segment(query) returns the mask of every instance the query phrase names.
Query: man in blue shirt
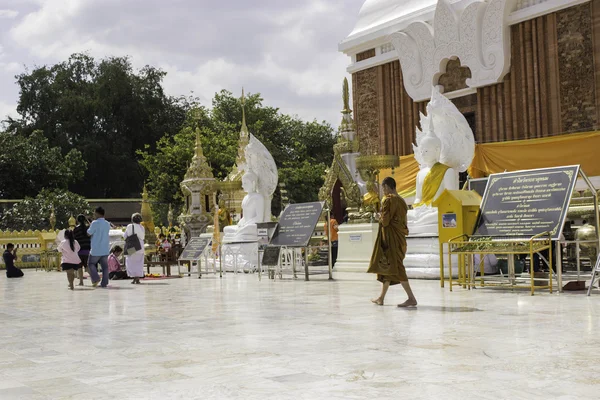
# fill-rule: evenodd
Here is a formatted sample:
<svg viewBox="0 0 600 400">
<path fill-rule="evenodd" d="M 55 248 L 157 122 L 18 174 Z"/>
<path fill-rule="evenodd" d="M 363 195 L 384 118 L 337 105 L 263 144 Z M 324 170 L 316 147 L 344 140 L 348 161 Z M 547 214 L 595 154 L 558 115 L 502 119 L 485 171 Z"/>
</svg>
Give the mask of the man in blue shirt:
<svg viewBox="0 0 600 400">
<path fill-rule="evenodd" d="M 97 207 L 94 214 L 95 219 L 90 226 L 87 232 L 90 237 L 91 235 L 91 245 L 90 256 L 88 260 L 88 267 L 93 286 L 96 287 L 100 281 L 100 278 L 97 269 L 97 264 L 100 264 L 102 268 L 102 274 L 101 287 L 107 287 L 109 280 L 108 261 L 108 257 L 110 253 L 110 246 L 109 239 L 110 223 L 104 219 L 105 211 L 102 207 Z"/>
</svg>

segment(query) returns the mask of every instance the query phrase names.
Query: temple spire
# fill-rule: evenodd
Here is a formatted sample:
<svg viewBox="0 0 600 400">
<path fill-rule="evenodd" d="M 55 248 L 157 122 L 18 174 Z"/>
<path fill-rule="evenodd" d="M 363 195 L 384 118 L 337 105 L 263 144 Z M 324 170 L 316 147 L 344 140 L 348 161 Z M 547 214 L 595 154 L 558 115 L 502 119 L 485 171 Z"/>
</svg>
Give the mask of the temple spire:
<svg viewBox="0 0 600 400">
<path fill-rule="evenodd" d="M 346 115 L 347 114 L 351 114 L 352 112 L 349 105 L 349 86 L 347 78 L 344 78 L 343 85 L 343 99 L 344 109 L 342 110 L 342 114 Z"/>
<path fill-rule="evenodd" d="M 241 136 L 243 135 L 248 136 L 248 132 L 249 132 L 246 124 L 245 109 L 245 97 L 244 88 L 242 88 L 241 107 L 242 105 L 242 119 Z"/>
</svg>

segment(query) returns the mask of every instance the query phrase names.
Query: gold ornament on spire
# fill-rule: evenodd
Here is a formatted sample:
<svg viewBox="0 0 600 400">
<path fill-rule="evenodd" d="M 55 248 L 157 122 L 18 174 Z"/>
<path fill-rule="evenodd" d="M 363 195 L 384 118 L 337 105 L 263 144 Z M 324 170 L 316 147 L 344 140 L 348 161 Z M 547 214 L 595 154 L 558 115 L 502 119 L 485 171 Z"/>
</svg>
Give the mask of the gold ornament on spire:
<svg viewBox="0 0 600 400">
<path fill-rule="evenodd" d="M 245 153 L 246 148 L 249 143 L 250 135 L 248 128 L 246 124 L 245 109 L 245 103 L 246 105 L 244 90 L 242 87 L 241 107 L 242 105 L 242 124 L 240 132 L 240 136 L 239 140 L 238 151 L 235 164 L 226 179 L 226 181 L 241 181 L 243 173 L 240 169 L 246 162 Z"/>
<path fill-rule="evenodd" d="M 351 114 L 352 110 L 350 109 L 349 100 L 349 86 L 347 78 L 344 78 L 343 85 L 343 93 L 342 97 L 343 99 L 344 109 L 342 110 L 342 114 Z"/>
<path fill-rule="evenodd" d="M 200 129 L 196 127 L 195 153 L 185 175 L 185 180 L 194 179 L 212 179 L 214 178 L 212 170 L 209 165 L 205 156 L 204 157 L 201 141 Z M 195 119 L 200 119 L 197 117 L 195 112 Z"/>
</svg>

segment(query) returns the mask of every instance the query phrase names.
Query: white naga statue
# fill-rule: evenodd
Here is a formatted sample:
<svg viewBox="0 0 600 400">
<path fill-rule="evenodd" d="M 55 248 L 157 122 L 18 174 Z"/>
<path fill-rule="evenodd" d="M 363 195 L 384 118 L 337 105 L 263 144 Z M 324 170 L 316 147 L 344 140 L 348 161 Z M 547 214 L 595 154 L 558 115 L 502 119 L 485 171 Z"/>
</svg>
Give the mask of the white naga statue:
<svg viewBox="0 0 600 400">
<path fill-rule="evenodd" d="M 444 190 L 457 190 L 459 185 L 459 173 L 467 170 L 474 156 L 475 145 L 473 132 L 465 118 L 449 99 L 440 93 L 437 88 L 433 88 L 431 100 L 427 106 L 427 116 L 421 114 L 420 121 L 422 130 L 417 129 L 416 142 L 413 146 L 415 157 L 420 166 L 420 170 L 417 175 L 416 188 L 416 194 L 413 210 L 408 211 L 408 227 L 411 236 L 438 236 L 438 211 L 432 204 Z"/>
<path fill-rule="evenodd" d="M 257 223 L 270 222 L 271 218 L 271 200 L 278 182 L 278 171 L 272 155 L 260 141 L 250 133 L 249 142 L 245 150 L 245 163 L 238 166 L 239 171 L 244 171 L 242 178 L 242 188 L 247 193 L 242 202 L 242 211 L 243 215 L 237 225 L 228 226 L 224 228 L 223 243 L 233 243 L 254 242 L 258 240 Z"/>
</svg>

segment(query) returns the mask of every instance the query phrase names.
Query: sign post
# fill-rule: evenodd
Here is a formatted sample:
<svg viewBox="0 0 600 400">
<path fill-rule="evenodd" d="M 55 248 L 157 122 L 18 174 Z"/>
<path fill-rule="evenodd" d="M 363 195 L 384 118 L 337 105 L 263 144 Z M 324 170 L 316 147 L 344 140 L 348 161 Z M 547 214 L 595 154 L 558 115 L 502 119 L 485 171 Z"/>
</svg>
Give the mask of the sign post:
<svg viewBox="0 0 600 400">
<path fill-rule="evenodd" d="M 317 224 L 324 210 L 324 202 L 313 202 L 311 203 L 306 203 L 290 204 L 283 212 L 276 230 L 271 241 L 271 246 L 276 246 L 292 248 L 306 248 L 308 254 L 308 247 Z M 308 262 L 305 261 L 305 280 L 309 280 Z M 292 263 L 295 275 L 295 267 L 296 257 L 294 252 L 294 257 L 292 257 Z M 331 277 L 331 260 L 330 263 L 330 279 Z"/>
<path fill-rule="evenodd" d="M 196 261 L 198 265 L 198 274 L 201 279 L 201 256 L 205 253 L 206 249 L 210 246 L 212 242 L 212 238 L 202 238 L 197 237 L 189 239 L 190 240 L 182 252 L 178 260 L 179 264 L 178 267 L 181 268 L 181 262 L 190 262 L 190 271 L 191 269 L 191 262 Z M 180 271 L 177 272 L 181 275 Z"/>
</svg>

